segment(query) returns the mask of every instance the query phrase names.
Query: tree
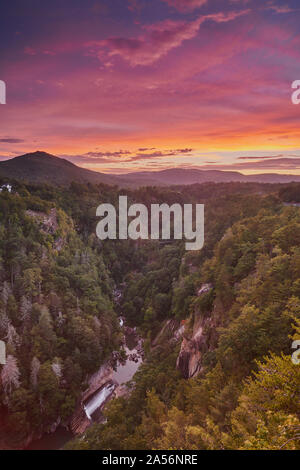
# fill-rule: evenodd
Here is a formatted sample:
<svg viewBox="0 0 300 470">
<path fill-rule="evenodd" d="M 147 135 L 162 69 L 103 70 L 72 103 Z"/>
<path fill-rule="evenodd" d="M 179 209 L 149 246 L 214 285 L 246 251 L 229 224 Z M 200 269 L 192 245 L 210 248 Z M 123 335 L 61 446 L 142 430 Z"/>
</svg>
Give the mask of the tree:
<svg viewBox="0 0 300 470">
<path fill-rule="evenodd" d="M 19 388 L 20 384 L 20 372 L 17 364 L 17 360 L 14 356 L 10 355 L 9 354 L 6 360 L 6 364 L 3 367 L 1 374 L 1 378 L 4 390 L 6 397 L 10 396 L 14 387 L 15 389 Z"/>
<path fill-rule="evenodd" d="M 56 334 L 53 329 L 53 322 L 47 307 L 43 306 L 41 310 L 41 313 L 38 324 L 32 330 L 32 334 L 34 341 L 34 354 L 42 360 L 46 360 L 51 357 L 54 352 L 55 347 L 57 340 Z"/>
<path fill-rule="evenodd" d="M 62 375 L 62 369 L 60 363 L 56 361 L 52 363 L 52 369 L 54 373 L 58 379 L 59 380 L 61 379 Z"/>
<path fill-rule="evenodd" d="M 21 341 L 20 337 L 17 332 L 13 325 L 10 323 L 9 323 L 7 331 L 7 335 L 6 338 L 9 345 L 14 349 L 19 346 Z"/>
<path fill-rule="evenodd" d="M 163 435 L 156 440 L 155 446 L 159 449 L 169 449 L 184 450 L 190 448 L 187 441 L 188 423 L 188 418 L 185 413 L 179 410 L 175 407 L 172 407 L 168 412 L 167 420 L 162 424 Z"/>
<path fill-rule="evenodd" d="M 34 356 L 31 362 L 31 374 L 30 379 L 31 377 L 31 383 L 34 389 L 37 385 L 38 375 L 40 368 L 41 365 L 39 360 L 35 357 Z"/>
<path fill-rule="evenodd" d="M 10 293 L 11 295 L 11 290 L 10 286 L 8 282 L 4 281 L 2 289 L 2 300 L 5 307 L 6 307 L 8 300 Z"/>
<path fill-rule="evenodd" d="M 31 311 L 32 307 L 32 303 L 31 302 L 26 296 L 22 296 L 20 304 L 20 308 L 21 318 L 22 321 L 27 320 L 30 316 Z"/>
<path fill-rule="evenodd" d="M 290 356 L 277 356 L 273 354 L 262 362 L 258 363 L 259 370 L 253 378 L 249 378 L 239 399 L 239 404 L 232 414 L 231 419 L 232 428 L 231 437 L 228 441 L 227 445 L 245 449 L 279 449 L 280 447 L 291 448 L 299 448 L 299 432 L 300 370 L 299 366 L 293 364 Z M 290 446 L 284 446 L 287 441 L 292 442 Z"/>
<path fill-rule="evenodd" d="M 41 288 L 42 277 L 41 274 L 41 269 L 37 267 L 33 267 L 35 268 L 29 268 L 24 271 L 23 278 L 25 293 L 34 297 L 40 294 Z"/>
</svg>

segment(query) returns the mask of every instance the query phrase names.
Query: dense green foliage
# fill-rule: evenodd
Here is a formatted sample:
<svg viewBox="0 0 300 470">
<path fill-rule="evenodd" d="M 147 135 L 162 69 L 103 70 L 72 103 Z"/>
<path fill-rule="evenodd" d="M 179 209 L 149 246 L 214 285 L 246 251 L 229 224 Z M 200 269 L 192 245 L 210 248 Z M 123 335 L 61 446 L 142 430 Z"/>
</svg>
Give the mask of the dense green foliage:
<svg viewBox="0 0 300 470">
<path fill-rule="evenodd" d="M 0 292 L 0 336 L 7 344 L 7 363 L 2 370 L 1 409 L 1 424 L 0 439 L 6 445 L 18 445 L 31 434 L 46 431 L 59 418 L 63 421 L 68 418 L 74 409 L 76 400 L 84 387 L 88 375 L 96 370 L 119 345 L 118 321 L 112 306 L 111 296 L 113 283 L 105 266 L 95 237 L 90 237 L 83 242 L 74 228 L 72 220 L 60 209 L 51 208 L 50 203 L 24 190 L 19 194 L 4 192 L 0 195 Z"/>
<path fill-rule="evenodd" d="M 4 190 L 0 195 L 0 338 L 7 343 L 8 362 L 1 372 L 0 442 L 4 447 L 23 445 L 28 437 L 47 431 L 59 419 L 67 423 L 89 376 L 119 348 L 121 336 L 117 315 L 122 313 L 130 326 L 137 326 L 144 339 L 146 359 L 135 376 L 128 396 L 112 400 L 105 410 L 108 422 L 92 426 L 84 437 L 69 443 L 68 448 L 99 449 L 291 449 L 299 447 L 299 408 L 300 368 L 291 361 L 291 344 L 293 339 L 300 339 L 300 215 L 298 207 L 286 207 L 281 203 L 295 203 L 295 184 L 279 188 L 268 185 L 230 184 L 210 184 L 168 188 L 144 188 L 126 191 L 102 185 L 72 183 L 68 189 L 14 183 L 12 194 Z M 102 201 L 118 205 L 119 194 L 128 194 L 129 203 L 205 203 L 205 247 L 198 252 L 185 252 L 183 242 L 121 241 L 100 242 L 95 236 L 96 208 Z M 186 381 L 176 364 L 182 341 L 173 334 L 184 324 L 184 340 L 191 341 L 195 330 L 201 324 L 203 341 L 200 348 L 198 375 Z M 117 286 L 123 291 L 121 305 L 113 305 L 113 290 Z M 210 287 L 200 294 L 203 284 Z M 171 321 L 174 328 L 168 330 Z"/>
<path fill-rule="evenodd" d="M 274 198 L 239 197 L 218 198 L 218 204 L 208 200 L 207 209 L 211 219 L 207 215 L 206 249 L 198 253 L 186 253 L 181 260 L 177 279 L 178 257 L 182 255 L 175 245 L 163 248 L 157 256 L 153 250 L 142 269 L 128 274 L 124 298 L 124 310 L 131 319 L 140 324 L 148 339 L 146 343 L 147 360 L 135 377 L 135 387 L 128 399 L 120 398 L 111 402 L 106 411 L 107 423 L 90 428 L 84 438 L 69 444 L 67 448 L 99 449 L 299 449 L 299 436 L 300 368 L 291 361 L 291 346 L 295 323 L 300 322 L 300 214 L 298 208 L 284 207 Z M 193 327 L 200 318 L 204 327 L 204 333 L 210 340 L 201 357 L 202 368 L 198 377 L 185 381 L 175 369 L 179 345 L 162 337 L 158 345 L 154 339 L 165 317 L 185 319 L 185 337 L 190 338 Z M 199 296 L 197 292 L 202 283 L 209 283 L 213 289 Z M 140 248 L 142 257 L 147 255 L 147 249 Z"/>
</svg>

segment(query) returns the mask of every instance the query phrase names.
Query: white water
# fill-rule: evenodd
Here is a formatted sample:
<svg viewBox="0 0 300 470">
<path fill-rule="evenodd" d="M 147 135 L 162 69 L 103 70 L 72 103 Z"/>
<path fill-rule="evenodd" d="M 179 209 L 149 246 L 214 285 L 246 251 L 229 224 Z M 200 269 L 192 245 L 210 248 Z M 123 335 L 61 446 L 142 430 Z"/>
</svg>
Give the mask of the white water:
<svg viewBox="0 0 300 470">
<path fill-rule="evenodd" d="M 110 396 L 118 385 L 122 385 L 131 380 L 137 370 L 143 361 L 139 351 L 137 350 L 138 344 L 135 335 L 127 335 L 126 339 L 126 343 L 124 348 L 127 356 L 127 361 L 123 364 L 119 362 L 117 369 L 113 373 L 111 378 L 115 384 L 111 383 L 107 384 L 86 403 L 84 405 L 84 410 L 89 420 L 92 420 L 92 416 L 95 411 L 101 407 Z M 134 355 L 137 360 L 132 360 L 129 355 Z M 123 320 L 120 317 L 120 323 L 124 324 Z"/>
<path fill-rule="evenodd" d="M 103 387 L 85 406 L 84 404 L 84 409 L 88 419 L 92 420 L 92 415 L 105 401 L 112 393 L 115 387 L 113 384 L 108 384 L 110 385 Z"/>
</svg>

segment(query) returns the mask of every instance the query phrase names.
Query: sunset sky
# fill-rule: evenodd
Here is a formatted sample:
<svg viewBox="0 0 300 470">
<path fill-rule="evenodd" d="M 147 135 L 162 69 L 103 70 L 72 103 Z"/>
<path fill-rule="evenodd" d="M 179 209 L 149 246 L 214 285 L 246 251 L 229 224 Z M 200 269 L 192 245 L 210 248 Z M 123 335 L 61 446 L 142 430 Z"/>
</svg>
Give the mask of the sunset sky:
<svg viewBox="0 0 300 470">
<path fill-rule="evenodd" d="M 13 0 L 1 5 L 0 32 L 0 79 L 7 83 L 7 105 L 0 105 L 0 161 L 39 149 L 67 159 L 80 166 L 102 172 L 121 173 L 144 170 L 156 170 L 173 167 L 191 167 L 207 169 L 237 170 L 246 173 L 280 172 L 300 174 L 300 107 L 291 103 L 291 83 L 300 78 L 300 0 L 274 1 L 249 0 L 83 0 Z"/>
</svg>

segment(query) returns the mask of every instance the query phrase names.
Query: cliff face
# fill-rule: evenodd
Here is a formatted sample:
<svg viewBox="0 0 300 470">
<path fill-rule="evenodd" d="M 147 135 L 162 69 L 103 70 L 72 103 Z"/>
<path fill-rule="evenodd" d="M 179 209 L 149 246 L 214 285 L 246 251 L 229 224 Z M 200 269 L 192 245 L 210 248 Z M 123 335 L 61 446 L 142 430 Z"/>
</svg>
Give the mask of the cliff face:
<svg viewBox="0 0 300 470">
<path fill-rule="evenodd" d="M 176 319 L 169 319 L 164 323 L 162 328 L 152 342 L 151 346 L 154 348 L 158 346 L 165 341 L 171 341 L 175 342 L 180 340 L 181 339 L 184 329 L 184 325 L 180 324 L 180 321 Z"/>
<path fill-rule="evenodd" d="M 39 222 L 41 229 L 44 233 L 54 234 L 58 228 L 57 213 L 57 212 L 56 208 L 52 208 L 49 214 L 47 214 L 43 212 L 39 212 L 31 210 L 26 210 L 26 215 L 27 215 L 35 219 Z"/>
<path fill-rule="evenodd" d="M 216 312 L 212 311 L 210 316 L 204 316 L 199 312 L 194 314 L 192 330 L 184 332 L 180 351 L 177 360 L 176 366 L 181 372 L 184 378 L 189 379 L 187 378 L 196 377 L 202 369 L 202 359 L 204 354 L 215 347 L 217 336 L 216 329 L 219 324 L 219 318 Z M 206 284 L 198 290 L 198 296 L 207 292 L 213 287 Z"/>
<path fill-rule="evenodd" d="M 183 337 L 180 352 L 178 356 L 176 366 L 181 372 L 184 378 L 189 378 L 195 376 L 200 371 L 201 365 L 201 358 L 204 347 L 205 340 L 203 334 L 203 329 L 200 325 L 199 328 L 196 332 L 191 338 Z"/>
</svg>

